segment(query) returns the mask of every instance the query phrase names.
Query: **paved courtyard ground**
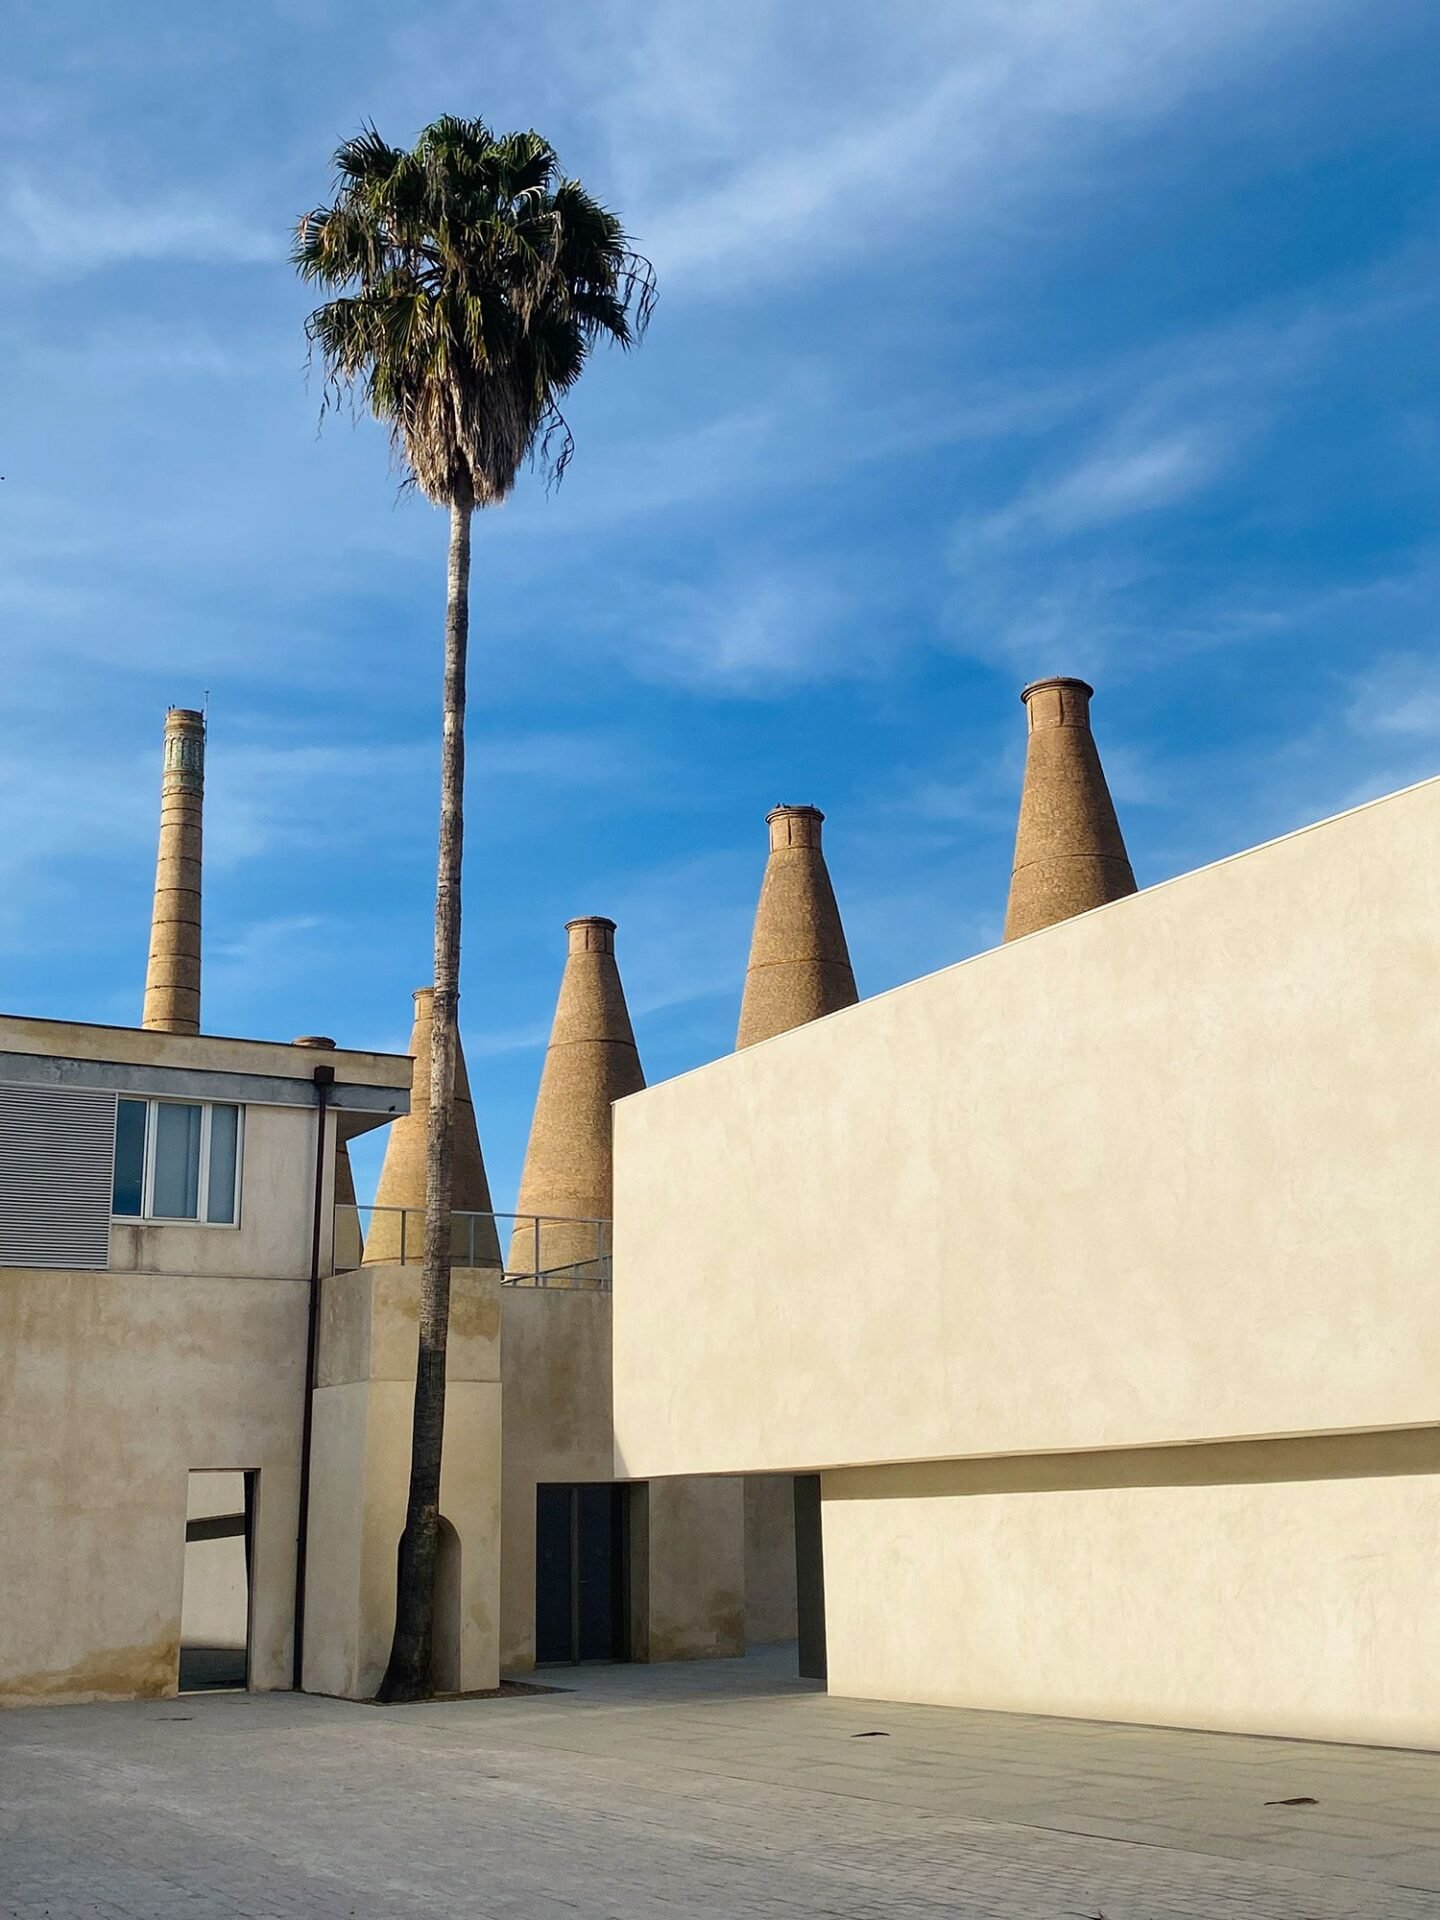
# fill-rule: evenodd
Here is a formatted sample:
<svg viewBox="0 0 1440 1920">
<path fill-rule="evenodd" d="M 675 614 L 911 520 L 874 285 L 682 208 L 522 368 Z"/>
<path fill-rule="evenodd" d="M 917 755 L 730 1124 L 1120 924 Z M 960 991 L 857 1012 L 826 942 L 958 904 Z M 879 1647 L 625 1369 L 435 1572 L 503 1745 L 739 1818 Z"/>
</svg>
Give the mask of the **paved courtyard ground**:
<svg viewBox="0 0 1440 1920">
<path fill-rule="evenodd" d="M 515 1920 L 675 1920 L 679 1916 L 903 1920 L 907 1916 L 1003 1916 L 1003 1920 L 1228 1920 L 1436 1920 L 1440 1913 L 1440 1759 L 1424 1755 L 833 1700 L 786 1675 L 794 1654 L 701 1666 L 597 1669 L 551 1676 L 574 1690 L 542 1696 L 383 1709 L 281 1694 L 192 1696 L 161 1703 L 18 1711 L 0 1718 L 0 1914 L 26 1920 L 323 1917 L 515 1916 Z M 1266 1805 L 1303 1796 L 1316 1805 Z"/>
</svg>

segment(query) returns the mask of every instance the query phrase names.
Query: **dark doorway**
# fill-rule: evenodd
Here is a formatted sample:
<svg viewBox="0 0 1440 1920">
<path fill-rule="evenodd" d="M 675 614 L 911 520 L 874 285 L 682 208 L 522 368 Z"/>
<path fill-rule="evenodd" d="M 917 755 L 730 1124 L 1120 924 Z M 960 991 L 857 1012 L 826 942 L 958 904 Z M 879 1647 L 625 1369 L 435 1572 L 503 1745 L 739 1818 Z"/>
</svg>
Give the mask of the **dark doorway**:
<svg viewBox="0 0 1440 1920">
<path fill-rule="evenodd" d="M 249 1471 L 194 1470 L 188 1474 L 181 1631 L 178 1682 L 180 1692 L 243 1689 L 248 1685 L 251 1599 L 251 1570 L 256 1473 Z"/>
<path fill-rule="evenodd" d="M 798 1629 L 799 1636 L 798 1669 L 800 1677 L 821 1680 L 827 1678 L 827 1663 L 822 1522 L 821 1478 L 818 1474 L 795 1476 L 794 1487 L 795 1537 Z"/>
<path fill-rule="evenodd" d="M 627 1572 L 628 1556 L 626 1488 L 611 1483 L 545 1484 L 537 1488 L 536 1535 L 536 1663 L 543 1664 L 626 1660 L 629 1656 Z"/>
</svg>

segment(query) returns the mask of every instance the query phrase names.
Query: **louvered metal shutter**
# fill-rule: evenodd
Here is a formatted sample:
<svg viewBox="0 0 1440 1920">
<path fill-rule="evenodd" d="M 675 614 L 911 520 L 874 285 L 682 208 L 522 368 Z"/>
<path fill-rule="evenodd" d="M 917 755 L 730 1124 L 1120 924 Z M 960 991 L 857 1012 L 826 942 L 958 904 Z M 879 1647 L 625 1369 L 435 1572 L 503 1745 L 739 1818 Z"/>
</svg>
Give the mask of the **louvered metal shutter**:
<svg viewBox="0 0 1440 1920">
<path fill-rule="evenodd" d="M 0 1267 L 51 1267 L 73 1269 L 103 1269 L 107 1266 L 112 1195 L 116 1099 L 114 1092 L 63 1087 L 0 1085 Z"/>
</svg>

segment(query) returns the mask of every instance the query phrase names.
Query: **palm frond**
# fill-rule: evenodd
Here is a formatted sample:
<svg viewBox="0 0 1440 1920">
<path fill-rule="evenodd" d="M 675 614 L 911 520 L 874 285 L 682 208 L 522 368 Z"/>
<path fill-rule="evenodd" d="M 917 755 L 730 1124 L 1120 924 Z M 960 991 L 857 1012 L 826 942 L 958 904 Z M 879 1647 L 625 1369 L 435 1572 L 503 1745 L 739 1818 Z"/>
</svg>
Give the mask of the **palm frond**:
<svg viewBox="0 0 1440 1920">
<path fill-rule="evenodd" d="M 368 124 L 335 151 L 336 201 L 300 217 L 291 256 L 298 273 L 335 295 L 310 315 L 306 334 L 324 369 L 327 408 L 349 390 L 387 426 L 398 462 L 431 500 L 486 505 L 505 499 L 527 460 L 557 484 L 574 454 L 574 441 L 557 402 L 573 386 L 597 340 L 629 348 L 648 325 L 657 294 L 654 268 L 635 248 L 618 218 L 561 171 L 551 145 L 533 131 L 494 135 L 482 120 L 445 116 L 425 127 L 412 150 L 392 148 Z"/>
</svg>

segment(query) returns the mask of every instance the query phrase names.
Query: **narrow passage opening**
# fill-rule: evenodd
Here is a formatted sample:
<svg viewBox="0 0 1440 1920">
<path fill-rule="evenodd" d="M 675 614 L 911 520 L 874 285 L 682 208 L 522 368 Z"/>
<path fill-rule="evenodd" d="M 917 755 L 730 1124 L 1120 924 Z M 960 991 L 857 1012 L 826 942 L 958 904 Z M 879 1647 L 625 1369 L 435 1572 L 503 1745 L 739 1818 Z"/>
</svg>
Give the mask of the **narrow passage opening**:
<svg viewBox="0 0 1440 1920">
<path fill-rule="evenodd" d="M 180 1692 L 245 1689 L 249 1672 L 251 1577 L 255 1471 L 192 1469 L 188 1476 L 184 1555 L 184 1574 L 178 1683 Z"/>
</svg>

